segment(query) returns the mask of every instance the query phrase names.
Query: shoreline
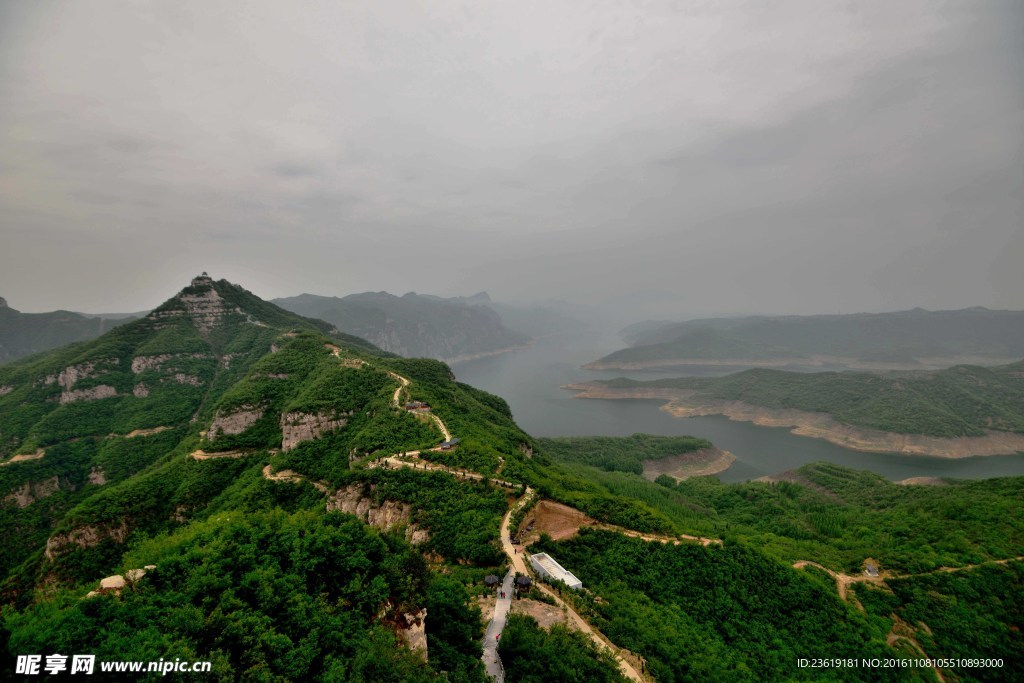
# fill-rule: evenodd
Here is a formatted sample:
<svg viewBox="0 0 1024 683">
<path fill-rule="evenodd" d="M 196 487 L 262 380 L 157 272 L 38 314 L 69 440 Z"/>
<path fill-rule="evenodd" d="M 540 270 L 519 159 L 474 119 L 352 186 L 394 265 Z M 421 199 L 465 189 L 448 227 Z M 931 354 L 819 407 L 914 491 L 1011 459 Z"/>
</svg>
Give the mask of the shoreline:
<svg viewBox="0 0 1024 683">
<path fill-rule="evenodd" d="M 817 356 L 766 359 L 734 358 L 721 359 L 675 358 L 643 361 L 607 362 L 597 360 L 581 365 L 582 369 L 602 371 L 668 371 L 691 367 L 726 368 L 746 369 L 755 368 L 776 368 L 839 369 L 861 371 L 905 371 L 942 369 L 963 364 L 987 366 L 1000 365 L 1016 362 L 1017 358 L 1004 359 L 975 356 L 937 357 L 921 357 L 916 363 L 863 361 L 855 357 L 829 356 Z"/>
<path fill-rule="evenodd" d="M 675 417 L 682 418 L 721 415 L 734 421 L 747 422 L 766 427 L 787 427 L 793 435 L 822 439 L 843 447 L 862 452 L 886 453 L 955 459 L 978 456 L 1013 455 L 1024 450 L 1024 434 L 991 431 L 980 437 L 957 437 L 951 438 L 889 432 L 855 427 L 841 423 L 828 414 L 788 409 L 767 408 L 743 402 L 697 397 L 695 391 L 672 389 L 614 389 L 590 383 L 576 383 L 562 387 L 577 392 L 574 398 L 591 399 L 654 399 L 666 401 L 660 409 Z"/>
<path fill-rule="evenodd" d="M 533 345 L 535 339 L 531 340 L 523 344 L 503 348 L 495 350 L 463 355 L 450 358 L 439 359 L 443 362 L 449 365 L 453 365 L 489 357 L 497 356 L 514 351 L 528 348 Z"/>
<path fill-rule="evenodd" d="M 679 482 L 693 477 L 718 475 L 728 470 L 737 459 L 735 455 L 728 451 L 712 446 L 712 447 L 664 458 L 647 460 L 643 460 L 643 478 L 653 482 L 659 475 L 667 475 Z"/>
</svg>

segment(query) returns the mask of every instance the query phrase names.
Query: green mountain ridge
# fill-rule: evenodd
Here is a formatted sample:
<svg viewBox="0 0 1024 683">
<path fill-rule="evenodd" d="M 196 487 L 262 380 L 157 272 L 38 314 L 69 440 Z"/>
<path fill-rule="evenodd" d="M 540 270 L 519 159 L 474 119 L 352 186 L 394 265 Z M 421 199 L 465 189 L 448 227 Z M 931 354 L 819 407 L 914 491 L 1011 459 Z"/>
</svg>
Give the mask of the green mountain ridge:
<svg viewBox="0 0 1024 683">
<path fill-rule="evenodd" d="M 437 360 L 395 357 L 322 321 L 296 316 L 229 283 L 201 276 L 151 314 L 97 338 L 0 367 L 0 531 L 8 540 L 2 559 L 3 626 L 0 644 L 8 653 L 90 652 L 100 660 L 209 660 L 217 680 L 424 681 L 486 681 L 481 657 L 483 576 L 507 570 L 499 522 L 528 485 L 538 497 L 570 505 L 601 523 L 650 534 L 700 534 L 724 539 L 721 545 L 657 543 L 606 531 L 586 531 L 562 544 L 539 543 L 584 577 L 586 590 L 562 596 L 616 644 L 644 657 L 657 680 L 830 679 L 832 672 L 799 670 L 794 656 L 886 655 L 891 619 L 862 613 L 835 593 L 835 584 L 786 565 L 808 558 L 843 571 L 869 553 L 905 573 L 1022 553 L 1019 479 L 908 492 L 874 476 L 828 466 L 804 468 L 787 483 L 728 485 L 705 479 L 652 483 L 632 474 L 636 443 L 659 453 L 703 447 L 706 441 L 636 436 L 623 440 L 600 439 L 601 453 L 577 453 L 568 441 L 553 456 L 516 425 L 505 400 L 456 381 L 449 366 Z M 499 648 L 506 671 L 525 680 L 621 680 L 615 662 L 586 639 L 518 617 L 508 623 L 509 645 Z M 932 614 L 911 576 L 896 611 Z M 122 590 L 92 595 L 101 577 L 135 575 Z M 432 415 L 461 440 L 453 450 L 424 451 L 444 438 Z M 1000 629 L 1013 618 L 991 605 L 981 615 Z M 958 639 L 956 619 L 935 632 L 944 644 Z M 1014 585 L 1000 573 L 990 584 L 994 595 L 1006 595 Z M 398 469 L 389 460 L 418 448 L 422 453 Z M 430 414 L 404 410 L 407 399 L 429 403 Z M 926 525 L 925 546 L 914 543 L 914 520 Z"/>
</svg>

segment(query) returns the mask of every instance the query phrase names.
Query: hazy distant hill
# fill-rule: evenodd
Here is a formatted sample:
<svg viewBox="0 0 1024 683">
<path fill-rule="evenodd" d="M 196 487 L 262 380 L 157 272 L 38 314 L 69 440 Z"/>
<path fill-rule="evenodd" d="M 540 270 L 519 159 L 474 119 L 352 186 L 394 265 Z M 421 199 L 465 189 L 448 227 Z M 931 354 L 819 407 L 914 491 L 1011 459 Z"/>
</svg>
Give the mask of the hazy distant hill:
<svg viewBox="0 0 1024 683">
<path fill-rule="evenodd" d="M 131 319 L 131 316 L 91 316 L 63 310 L 39 314 L 22 313 L 8 306 L 5 299 L 0 298 L 0 363 L 6 362 L 35 353 L 52 349 L 69 343 L 91 339 Z"/>
<path fill-rule="evenodd" d="M 641 323 L 625 329 L 622 333 L 633 346 L 615 352 L 596 361 L 592 366 L 610 368 L 634 365 L 663 366 L 735 359 L 761 361 L 828 361 L 851 366 L 879 364 L 906 367 L 950 365 L 960 360 L 1003 362 L 1024 356 L 1024 311 L 995 311 L 977 307 L 968 309 L 930 312 L 922 309 L 891 313 L 871 314 L 731 318 L 703 319 L 671 324 Z"/>
<path fill-rule="evenodd" d="M 275 304 L 293 312 L 327 321 L 344 331 L 366 339 L 387 351 L 409 357 L 426 357 L 448 360 L 498 351 L 526 343 L 530 336 L 506 328 L 497 312 L 486 306 L 413 293 L 397 296 L 384 292 L 367 292 L 339 298 L 307 294 L 274 300 Z"/>
</svg>

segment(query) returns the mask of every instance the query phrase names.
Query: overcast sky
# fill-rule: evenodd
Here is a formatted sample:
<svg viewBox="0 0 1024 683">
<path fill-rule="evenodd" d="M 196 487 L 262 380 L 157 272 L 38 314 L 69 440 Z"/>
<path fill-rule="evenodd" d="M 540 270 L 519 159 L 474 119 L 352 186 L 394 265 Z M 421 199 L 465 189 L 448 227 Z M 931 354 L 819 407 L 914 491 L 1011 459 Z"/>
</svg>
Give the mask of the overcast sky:
<svg viewBox="0 0 1024 683">
<path fill-rule="evenodd" d="M 18 310 L 132 311 L 156 306 L 203 269 L 269 298 L 308 292 L 335 295 L 371 290 L 459 295 L 486 289 L 496 298 L 601 301 L 644 290 L 677 312 L 842 312 L 971 306 L 1024 309 L 1024 2 L 867 0 L 852 2 L 580 2 L 573 0 L 482 2 L 149 2 L 0 0 L 0 293 Z"/>
</svg>

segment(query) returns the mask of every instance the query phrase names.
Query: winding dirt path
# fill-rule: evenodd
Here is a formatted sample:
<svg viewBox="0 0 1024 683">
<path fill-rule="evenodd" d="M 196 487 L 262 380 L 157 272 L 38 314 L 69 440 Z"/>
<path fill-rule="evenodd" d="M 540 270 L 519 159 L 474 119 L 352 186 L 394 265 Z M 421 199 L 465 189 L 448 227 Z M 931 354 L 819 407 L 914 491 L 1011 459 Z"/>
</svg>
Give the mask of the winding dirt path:
<svg viewBox="0 0 1024 683">
<path fill-rule="evenodd" d="M 0 466 L 6 466 L 17 463 L 41 459 L 45 456 L 45 450 L 42 448 L 38 448 L 36 452 L 32 454 L 19 454 L 12 457 L 7 461 L 0 463 Z"/>
<path fill-rule="evenodd" d="M 330 489 L 326 483 L 310 480 L 306 477 L 291 470 L 284 470 L 274 473 L 271 465 L 267 465 L 263 468 L 262 473 L 264 478 L 271 481 L 281 482 L 300 483 L 304 481 L 308 482 L 318 490 L 325 494 L 330 494 Z"/>
<path fill-rule="evenodd" d="M 829 574 L 836 581 L 839 597 L 846 602 L 849 585 L 856 583 L 871 583 L 877 585 L 883 585 L 887 579 L 895 579 L 941 573 L 950 573 L 963 571 L 989 565 L 1001 565 L 1017 561 L 1024 561 L 1024 555 L 1015 557 L 989 561 L 957 567 L 941 567 L 931 571 L 912 574 L 895 574 L 891 572 L 883 572 L 878 576 L 858 575 L 852 575 L 836 572 L 816 562 L 805 560 L 796 561 L 791 567 L 798 569 L 808 566 L 813 566 Z"/>
<path fill-rule="evenodd" d="M 189 457 L 195 460 L 228 459 L 238 459 L 259 453 L 257 451 L 248 452 L 238 451 L 230 451 L 207 453 L 202 450 L 197 450 L 190 453 Z"/>
<path fill-rule="evenodd" d="M 722 540 L 695 536 L 684 534 L 673 536 L 643 533 L 614 525 L 602 524 L 591 527 L 615 532 L 627 536 L 650 542 L 670 543 L 677 545 L 688 542 L 696 542 L 706 547 L 712 545 L 722 545 Z"/>
<path fill-rule="evenodd" d="M 410 384 L 410 380 L 392 371 L 387 371 L 388 375 L 399 382 L 400 386 L 395 391 L 393 395 L 392 404 L 393 406 L 398 407 L 400 402 L 400 396 L 403 390 L 407 388 Z"/>
<path fill-rule="evenodd" d="M 610 652 L 618 663 L 621 673 L 631 680 L 641 683 L 647 680 L 627 661 L 620 654 L 621 649 L 614 645 L 609 639 L 594 628 L 554 592 L 546 586 L 536 581 L 533 585 L 554 599 L 557 605 L 564 608 L 577 627 L 593 641 L 599 650 Z M 501 522 L 500 533 L 502 548 L 515 571 L 521 574 L 528 575 L 534 574 L 527 566 L 524 547 L 521 552 L 511 543 L 509 525 L 513 514 L 530 500 L 533 494 L 533 489 L 527 487 L 523 495 L 506 513 Z"/>
<path fill-rule="evenodd" d="M 511 489 L 519 488 L 518 484 L 462 469 L 452 468 L 436 463 L 429 462 L 420 458 L 421 451 L 415 450 L 382 457 L 370 463 L 368 467 L 404 468 L 421 469 L 428 471 L 442 471 L 458 478 L 477 481 L 486 479 L 495 485 Z M 599 650 L 609 651 L 618 663 L 621 671 L 628 679 L 641 683 L 648 681 L 620 654 L 625 651 L 630 658 L 636 656 L 616 646 L 605 636 L 595 629 L 570 606 L 548 587 L 535 583 L 540 590 L 550 596 L 560 607 L 564 607 L 569 616 L 581 631 L 591 638 Z M 526 487 L 522 496 L 508 510 L 502 520 L 499 531 L 502 547 L 514 571 L 524 575 L 532 574 L 522 554 L 511 542 L 508 528 L 512 514 L 530 500 L 534 493 L 533 489 Z M 272 466 L 268 464 L 262 470 L 263 477 L 271 481 L 296 483 L 306 480 L 324 494 L 330 494 L 326 483 L 312 481 L 302 475 L 290 470 L 272 472 Z M 721 541 L 685 536 L 676 538 L 653 535 L 622 529 L 615 529 L 623 533 L 652 541 L 680 543 L 682 538 L 708 544 Z M 392 406 L 399 407 L 402 393 L 411 385 L 410 380 L 392 371 L 386 372 L 399 383 L 392 397 Z M 496 668 L 501 672 L 500 681 L 504 677 L 496 647 L 488 648 L 487 636 L 485 636 L 484 659 L 486 665 L 489 654 L 492 662 L 490 669 Z M 432 412 L 431 417 L 447 441 L 452 440 L 452 435 L 442 419 Z M 497 629 L 495 636 L 503 628 L 506 609 L 499 624 L 493 620 L 487 634 Z M 340 349 L 333 345 L 327 345 L 334 356 L 340 358 Z M 504 578 L 511 588 L 512 571 Z M 207 454 L 197 453 L 192 455 L 198 459 Z M 428 450 L 441 451 L 440 446 Z M 359 361 L 363 366 L 368 364 L 364 361 Z M 495 620 L 499 616 L 496 609 Z"/>
</svg>

